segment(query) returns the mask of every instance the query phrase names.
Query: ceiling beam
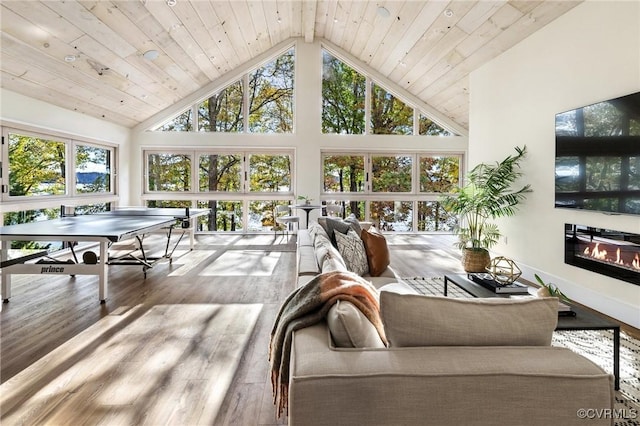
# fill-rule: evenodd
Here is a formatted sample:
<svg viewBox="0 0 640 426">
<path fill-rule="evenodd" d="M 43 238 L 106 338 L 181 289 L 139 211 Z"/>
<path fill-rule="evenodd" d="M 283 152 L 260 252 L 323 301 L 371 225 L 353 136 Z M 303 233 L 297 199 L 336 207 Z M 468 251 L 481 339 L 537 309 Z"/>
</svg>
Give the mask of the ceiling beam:
<svg viewBox="0 0 640 426">
<path fill-rule="evenodd" d="M 306 43 L 313 43 L 314 39 L 315 29 L 315 23 L 317 4 L 317 0 L 303 0 L 302 16 L 304 37 Z"/>
</svg>

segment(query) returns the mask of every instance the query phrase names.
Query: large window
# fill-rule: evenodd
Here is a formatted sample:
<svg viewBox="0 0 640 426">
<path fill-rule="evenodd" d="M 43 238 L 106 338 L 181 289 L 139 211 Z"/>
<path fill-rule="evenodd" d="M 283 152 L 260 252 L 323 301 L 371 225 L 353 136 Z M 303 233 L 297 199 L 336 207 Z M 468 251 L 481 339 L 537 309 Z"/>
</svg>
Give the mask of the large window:
<svg viewBox="0 0 640 426">
<path fill-rule="evenodd" d="M 405 153 L 388 154 L 382 153 L 350 153 L 326 152 L 322 154 L 323 168 L 323 191 L 321 197 L 324 202 L 342 205 L 345 216 L 352 213 L 360 220 L 371 220 L 377 223 L 383 231 L 452 231 L 456 223 L 456 217 L 448 214 L 438 202 L 440 195 L 451 192 L 460 183 L 461 163 L 461 154 Z"/>
<path fill-rule="evenodd" d="M 3 159 L 2 164 L 8 165 L 3 171 L 8 177 L 8 184 L 2 195 L 3 201 L 21 200 L 41 200 L 82 196 L 96 196 L 113 195 L 113 182 L 112 165 L 115 151 L 113 147 L 12 129 L 4 129 L 3 136 L 7 142 L 2 152 Z"/>
<path fill-rule="evenodd" d="M 14 133 L 10 133 L 8 139 L 9 165 L 9 197 L 34 197 L 66 194 L 68 185 L 66 177 L 67 173 L 67 144 L 61 141 L 37 136 Z"/>
<path fill-rule="evenodd" d="M 294 202 L 292 186 L 293 178 L 293 150 L 270 150 L 232 151 L 201 149 L 200 150 L 152 151 L 145 151 L 146 173 L 146 184 L 144 197 L 148 206 L 159 207 L 198 207 L 211 209 L 211 215 L 200 219 L 199 231 L 227 231 L 231 232 L 269 230 L 273 227 L 273 213 L 276 204 Z"/>
<path fill-rule="evenodd" d="M 213 94 L 201 102 L 169 120 L 153 130 L 162 131 L 189 131 L 238 133 L 239 132 L 264 133 L 293 133 L 294 111 L 294 101 L 295 51 L 292 47 L 286 52 L 244 75 L 225 88 Z"/>
</svg>

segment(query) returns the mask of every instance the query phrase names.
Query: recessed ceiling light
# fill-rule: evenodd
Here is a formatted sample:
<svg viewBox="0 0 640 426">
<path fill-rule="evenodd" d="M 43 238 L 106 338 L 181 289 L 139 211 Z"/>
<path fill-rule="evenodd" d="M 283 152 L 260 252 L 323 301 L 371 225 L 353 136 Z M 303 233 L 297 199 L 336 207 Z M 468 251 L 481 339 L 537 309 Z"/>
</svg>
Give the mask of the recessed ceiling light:
<svg viewBox="0 0 640 426">
<path fill-rule="evenodd" d="M 75 61 L 77 59 L 75 55 L 66 55 L 64 58 L 65 62 L 66 62 L 70 63 Z"/>
<path fill-rule="evenodd" d="M 450 9 L 446 9 L 444 12 L 444 16 L 448 17 L 449 18 L 450 18 L 454 16 L 454 12 Z"/>
<path fill-rule="evenodd" d="M 168 6 L 172 7 L 176 5 L 177 4 L 177 0 L 167 0 L 166 2 Z"/>
<path fill-rule="evenodd" d="M 390 14 L 389 10 L 382 6 L 380 6 L 379 8 L 378 6 L 377 12 L 380 17 L 387 18 L 391 15 Z"/>
<path fill-rule="evenodd" d="M 159 52 L 156 50 L 149 50 L 143 53 L 143 57 L 148 60 L 152 61 L 157 59 L 159 55 Z"/>
</svg>

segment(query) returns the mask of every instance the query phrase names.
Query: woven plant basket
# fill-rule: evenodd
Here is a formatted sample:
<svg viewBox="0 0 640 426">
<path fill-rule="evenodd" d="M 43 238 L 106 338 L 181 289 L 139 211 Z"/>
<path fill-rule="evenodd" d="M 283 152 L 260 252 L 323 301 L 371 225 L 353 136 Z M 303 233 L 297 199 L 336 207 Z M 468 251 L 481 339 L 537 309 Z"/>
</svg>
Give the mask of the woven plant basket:
<svg viewBox="0 0 640 426">
<path fill-rule="evenodd" d="M 463 269 L 467 272 L 471 273 L 476 272 L 485 272 L 491 261 L 489 252 L 485 249 L 476 249 L 464 248 L 462 254 L 462 261 Z"/>
</svg>

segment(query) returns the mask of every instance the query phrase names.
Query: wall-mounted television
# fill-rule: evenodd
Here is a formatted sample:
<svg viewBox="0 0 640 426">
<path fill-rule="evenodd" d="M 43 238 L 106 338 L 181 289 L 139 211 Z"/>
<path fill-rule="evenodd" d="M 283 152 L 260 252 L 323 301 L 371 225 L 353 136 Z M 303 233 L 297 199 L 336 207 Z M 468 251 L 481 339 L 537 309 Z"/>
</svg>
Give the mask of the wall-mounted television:
<svg viewBox="0 0 640 426">
<path fill-rule="evenodd" d="M 555 207 L 597 211 L 612 214 L 631 214 L 640 215 L 640 92 L 627 95 L 556 114 L 555 122 L 556 152 L 555 163 Z"/>
</svg>

